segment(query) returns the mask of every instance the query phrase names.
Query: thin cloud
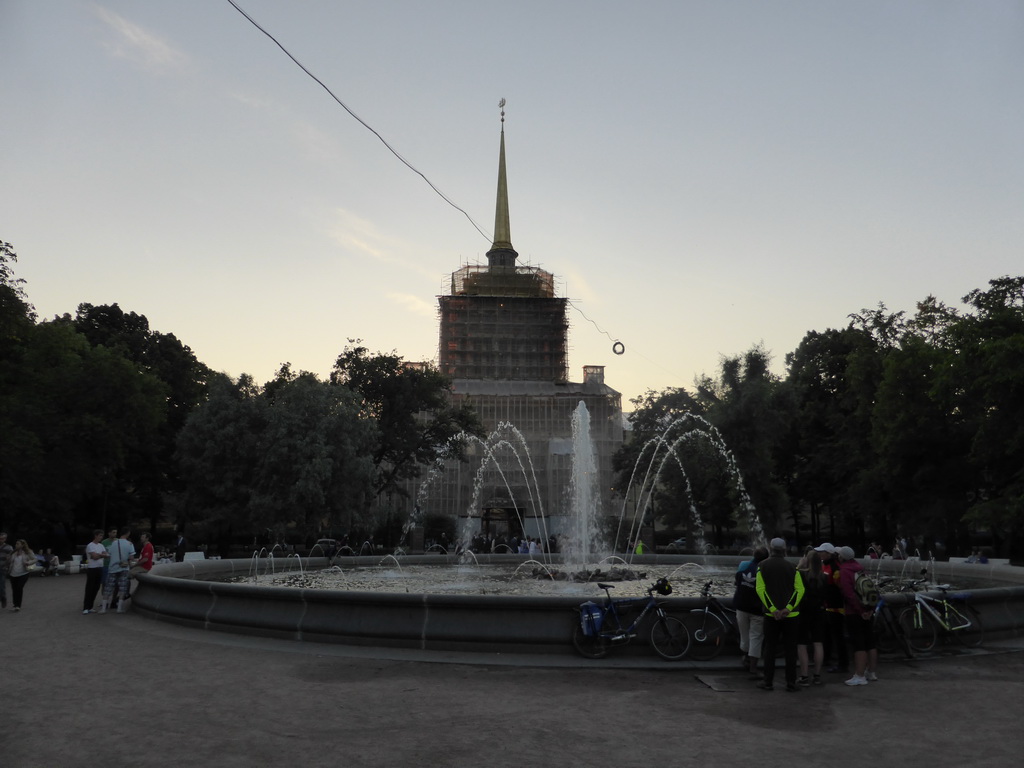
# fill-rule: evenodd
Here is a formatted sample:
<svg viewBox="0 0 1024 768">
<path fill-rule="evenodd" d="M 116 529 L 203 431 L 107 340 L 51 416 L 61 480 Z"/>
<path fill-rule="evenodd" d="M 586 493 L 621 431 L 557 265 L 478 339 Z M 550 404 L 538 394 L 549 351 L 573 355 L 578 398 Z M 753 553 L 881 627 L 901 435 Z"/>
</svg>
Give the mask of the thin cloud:
<svg viewBox="0 0 1024 768">
<path fill-rule="evenodd" d="M 592 288 L 587 279 L 579 272 L 570 268 L 564 274 L 564 282 L 566 295 L 584 302 L 590 302 L 597 305 L 600 301 L 600 294 Z"/>
<path fill-rule="evenodd" d="M 252 94 L 235 91 L 228 94 L 228 97 L 246 106 L 256 109 L 265 109 L 273 106 L 273 102 L 266 98 Z"/>
<path fill-rule="evenodd" d="M 94 11 L 97 17 L 107 25 L 114 33 L 114 38 L 104 41 L 103 45 L 113 57 L 126 59 L 150 69 L 159 70 L 185 70 L 190 64 L 190 58 L 185 54 L 147 30 L 102 6 L 95 6 Z"/>
<path fill-rule="evenodd" d="M 294 123 L 292 128 L 294 136 L 299 148 L 306 156 L 322 162 L 337 160 L 342 156 L 336 140 L 327 132 L 315 125 L 305 121 L 299 121 Z"/>
<path fill-rule="evenodd" d="M 408 271 L 418 273 L 433 280 L 435 275 L 428 273 L 417 260 L 404 258 L 403 254 L 418 252 L 416 247 L 399 239 L 388 236 L 382 233 L 370 222 L 345 209 L 337 209 L 335 219 L 328 228 L 328 234 L 331 239 L 346 249 L 355 252 L 355 255 L 363 254 L 383 263 L 397 265 Z"/>
<path fill-rule="evenodd" d="M 386 296 L 391 302 L 400 306 L 410 313 L 427 318 L 433 319 L 436 318 L 437 309 L 436 305 L 426 301 L 420 297 L 410 294 L 390 293 Z"/>
</svg>

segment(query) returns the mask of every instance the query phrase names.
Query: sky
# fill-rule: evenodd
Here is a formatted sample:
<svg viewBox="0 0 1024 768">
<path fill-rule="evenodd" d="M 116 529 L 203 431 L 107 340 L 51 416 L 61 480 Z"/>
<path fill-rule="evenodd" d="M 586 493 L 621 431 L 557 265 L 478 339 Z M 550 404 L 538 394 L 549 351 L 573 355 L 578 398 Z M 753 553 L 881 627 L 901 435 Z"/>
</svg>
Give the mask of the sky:
<svg viewBox="0 0 1024 768">
<path fill-rule="evenodd" d="M 456 268 L 486 262 L 494 220 L 500 123 L 498 100 L 504 98 L 511 235 L 521 263 L 553 272 L 559 295 L 570 299 L 570 380 L 581 381 L 584 365 L 604 365 L 606 382 L 629 399 L 719 373 L 720 360 L 762 344 L 777 371 L 809 331 L 845 327 L 849 314 L 879 305 L 911 313 L 928 294 L 950 305 L 999 275 L 1024 275 L 1024 1 L 790 1 L 414 0 L 235 0 L 324 84 L 318 84 L 226 0 L 0 0 L 0 235 L 19 255 L 15 269 L 41 319 L 74 312 L 80 303 L 113 304 L 146 316 L 153 330 L 174 334 L 213 370 L 269 381 L 282 363 L 325 376 L 350 340 L 415 361 L 437 359 L 437 298 Z M 357 121 L 323 85 L 380 136 Z"/>
</svg>

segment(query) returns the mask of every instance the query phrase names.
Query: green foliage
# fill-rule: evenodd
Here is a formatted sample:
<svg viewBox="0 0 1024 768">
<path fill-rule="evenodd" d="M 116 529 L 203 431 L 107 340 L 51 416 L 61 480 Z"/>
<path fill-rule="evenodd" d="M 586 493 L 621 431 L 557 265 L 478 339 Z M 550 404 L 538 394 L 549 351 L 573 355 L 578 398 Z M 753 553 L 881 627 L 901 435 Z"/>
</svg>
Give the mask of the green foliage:
<svg viewBox="0 0 1024 768">
<path fill-rule="evenodd" d="M 18 259 L 11 243 L 0 241 L 0 362 L 13 353 L 16 346 L 36 320 L 35 310 L 28 301 L 24 286 L 26 281 L 14 276 L 13 265 Z"/>
<path fill-rule="evenodd" d="M 65 315 L 63 322 L 69 323 L 98 349 L 105 349 L 126 359 L 141 373 L 156 377 L 165 385 L 166 393 L 162 407 L 163 413 L 162 426 L 154 439 L 135 452 L 129 465 L 116 482 L 116 486 L 131 486 L 139 496 L 145 499 L 145 511 L 151 521 L 150 528 L 156 528 L 168 499 L 173 507 L 182 489 L 179 470 L 175 458 L 175 448 L 177 437 L 189 413 L 206 397 L 206 382 L 211 373 L 207 367 L 198 361 L 192 351 L 173 335 L 151 330 L 147 317 L 133 312 L 124 312 L 117 304 L 97 306 L 82 302 L 73 319 Z"/>
<path fill-rule="evenodd" d="M 209 399 L 190 416 L 178 440 L 178 453 L 186 483 L 188 520 L 205 523 L 209 530 L 276 531 L 283 541 L 288 530 L 306 537 L 324 529 L 347 527 L 360 520 L 371 490 L 372 465 L 369 457 L 377 438 L 374 421 L 361 417 L 358 400 L 348 391 L 318 380 L 315 375 L 304 372 L 294 375 L 286 364 L 275 379 L 259 389 L 245 376 L 237 382 L 218 376 L 211 383 Z"/>
<path fill-rule="evenodd" d="M 968 549 L 972 528 L 986 530 L 997 545 L 1020 556 L 1024 551 L 1024 514 L 1021 509 L 1021 492 L 1024 487 L 1024 277 L 991 280 L 989 290 L 974 290 L 963 299 L 971 311 L 962 314 L 930 296 L 918 304 L 916 315 L 908 319 L 901 313 L 887 314 L 883 306 L 853 315 L 847 329 L 808 333 L 798 349 L 787 357 L 789 371 L 786 381 L 798 405 L 796 420 L 799 434 L 794 457 L 791 493 L 795 503 L 810 511 L 813 529 L 820 537 L 855 536 L 862 547 L 870 537 L 889 542 L 898 535 L 909 535 L 924 553 L 940 540 L 952 551 Z M 830 528 L 824 536 L 814 518 L 827 513 Z"/>
<path fill-rule="evenodd" d="M 770 355 L 759 344 L 740 356 L 723 359 L 718 381 L 703 377 L 698 384 L 699 398 L 705 402 L 708 421 L 717 428 L 735 457 L 751 501 L 758 511 L 761 524 L 767 531 L 775 527 L 789 512 L 784 478 L 780 477 L 777 468 L 792 428 L 789 403 L 777 377 L 770 372 Z M 722 519 L 714 530 L 719 546 L 724 542 L 725 529 L 738 521 L 731 517 Z M 735 510 L 737 500 L 731 504 Z"/>
<path fill-rule="evenodd" d="M 769 355 L 757 346 L 741 357 L 724 359 L 719 379 L 704 376 L 698 379 L 696 397 L 681 389 L 669 389 L 659 394 L 652 391 L 634 401 L 632 440 L 614 457 L 621 488 L 643 486 L 649 468 L 658 475 L 658 483 L 649 491 L 650 505 L 661 524 L 671 529 L 686 529 L 688 537 L 694 533 L 691 506 L 711 530 L 713 545 L 721 547 L 731 543 L 733 529 L 749 523 L 745 493 L 761 511 L 762 523 L 771 523 L 786 512 L 786 496 L 775 474 L 775 459 L 787 435 L 784 401 L 777 378 L 769 372 Z M 664 450 L 652 465 L 654 441 L 659 441 Z M 633 467 L 638 466 L 638 475 L 633 477 Z M 740 470 L 740 478 L 735 475 L 736 464 Z"/>
<path fill-rule="evenodd" d="M 1024 398 L 1024 277 L 1003 277 L 990 281 L 989 291 L 973 290 L 963 300 L 975 310 L 949 330 L 956 353 L 949 372 L 956 382 L 953 390 L 957 409 L 967 423 L 971 432 L 969 456 L 977 485 L 970 495 L 969 522 L 986 526 L 998 544 L 1005 542 L 1008 549 L 1024 556 Z"/>
<path fill-rule="evenodd" d="M 870 471 L 874 464 L 871 446 L 871 415 L 877 384 L 881 377 L 881 362 L 878 345 L 870 333 L 851 324 L 847 329 L 809 332 L 795 351 L 787 356 L 788 373 L 785 384 L 794 407 L 793 421 L 795 432 L 789 460 L 791 505 L 795 509 L 806 509 L 810 514 L 810 535 L 813 539 L 836 538 L 840 527 L 844 532 L 855 529 L 871 499 Z"/>
<path fill-rule="evenodd" d="M 74 315 L 39 324 L 22 280 L 13 274 L 17 256 L 10 243 L 0 241 L 0 526 L 35 529 L 121 524 L 147 514 L 155 525 L 165 504 L 183 521 L 201 521 L 212 530 L 262 532 L 372 529 L 374 508 L 397 525 L 407 482 L 438 457 L 461 458 L 460 432 L 482 436 L 481 424 L 469 406 L 451 408 L 450 381 L 430 365 L 409 364 L 396 354 L 373 354 L 353 340 L 338 358 L 328 383 L 284 365 L 273 380 L 260 387 L 247 375 L 236 381 L 214 375 L 173 334 L 154 332 L 145 316 L 110 305 L 81 304 Z M 717 376 L 699 376 L 694 390 L 651 391 L 633 401 L 632 438 L 614 458 L 620 489 L 641 482 L 632 472 L 660 437 L 678 449 L 665 466 L 649 507 L 663 524 L 690 529 L 692 501 L 721 545 L 740 520 L 744 500 L 715 436 L 724 438 L 765 527 L 791 522 L 798 538 L 844 540 L 859 546 L 908 534 L 926 552 L 935 538 L 963 551 L 977 535 L 990 536 L 996 548 L 1024 558 L 1024 277 L 1003 276 L 963 297 L 964 309 L 955 309 L 928 295 L 911 316 L 879 306 L 852 314 L 846 328 L 809 332 L 787 359 L 784 380 L 770 373 L 770 356 L 761 346 L 723 360 Z"/>
<path fill-rule="evenodd" d="M 30 326 L 15 351 L 0 366 L 0 506 L 11 525 L 54 526 L 96 525 L 104 512 L 104 501 L 111 506 L 111 516 L 137 513 L 141 500 L 133 488 L 117 488 L 114 480 L 131 466 L 132 459 L 155 439 L 164 417 L 165 388 L 156 377 L 137 371 L 132 364 L 114 350 L 91 347 L 86 339 L 65 323 L 53 322 Z"/>
<path fill-rule="evenodd" d="M 379 441 L 372 454 L 374 469 L 373 488 L 378 500 L 383 494 L 405 496 L 404 481 L 419 475 L 421 467 L 441 458 L 460 458 L 464 446 L 454 438 L 463 433 L 482 437 L 484 433 L 476 413 L 468 406 L 452 407 L 450 397 L 451 380 L 429 364 L 406 364 L 398 354 L 372 354 L 354 339 L 337 359 L 331 375 L 331 383 L 358 395 L 363 417 L 374 419 L 379 430 Z"/>
</svg>

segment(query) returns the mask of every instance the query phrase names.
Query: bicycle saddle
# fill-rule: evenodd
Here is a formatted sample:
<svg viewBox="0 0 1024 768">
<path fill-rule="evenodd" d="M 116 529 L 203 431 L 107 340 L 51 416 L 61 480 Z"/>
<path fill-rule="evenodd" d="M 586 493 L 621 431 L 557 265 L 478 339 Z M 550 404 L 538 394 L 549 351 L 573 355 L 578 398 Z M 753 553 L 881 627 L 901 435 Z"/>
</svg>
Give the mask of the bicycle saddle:
<svg viewBox="0 0 1024 768">
<path fill-rule="evenodd" d="M 601 589 L 610 589 L 615 588 L 615 585 L 610 584 L 598 583 L 597 586 Z"/>
</svg>

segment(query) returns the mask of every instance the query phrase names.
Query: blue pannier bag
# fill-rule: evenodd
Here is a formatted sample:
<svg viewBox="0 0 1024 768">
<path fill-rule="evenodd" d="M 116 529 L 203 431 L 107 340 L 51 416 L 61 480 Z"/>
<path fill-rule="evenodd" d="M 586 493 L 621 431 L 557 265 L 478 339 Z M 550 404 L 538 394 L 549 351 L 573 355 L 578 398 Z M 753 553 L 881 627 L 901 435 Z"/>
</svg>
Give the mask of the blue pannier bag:
<svg viewBox="0 0 1024 768">
<path fill-rule="evenodd" d="M 599 633 L 602 624 L 603 614 L 601 606 L 591 601 L 580 604 L 581 627 L 584 635 L 588 636 L 595 636 Z"/>
</svg>

